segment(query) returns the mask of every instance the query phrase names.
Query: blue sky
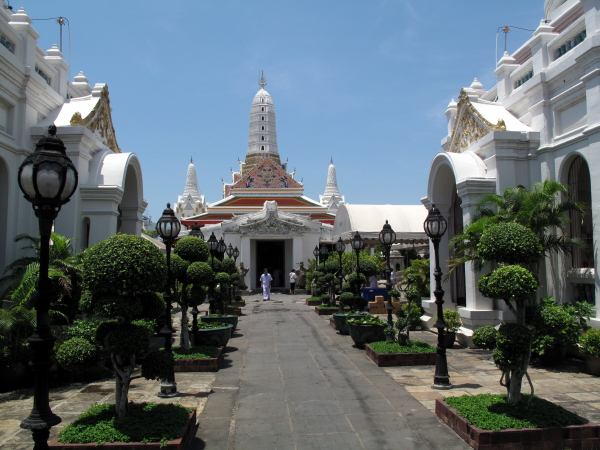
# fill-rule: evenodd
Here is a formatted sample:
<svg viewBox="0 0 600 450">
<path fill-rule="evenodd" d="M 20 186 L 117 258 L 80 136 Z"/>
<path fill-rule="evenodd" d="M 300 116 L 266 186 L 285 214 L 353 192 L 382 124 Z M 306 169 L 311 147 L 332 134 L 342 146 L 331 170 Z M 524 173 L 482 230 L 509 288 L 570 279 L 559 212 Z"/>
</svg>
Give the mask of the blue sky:
<svg viewBox="0 0 600 450">
<path fill-rule="evenodd" d="M 23 6 L 34 20 L 62 16 L 70 21 L 71 78 L 83 69 L 91 84 L 108 83 L 118 143 L 124 152 L 136 152 L 143 166 L 144 196 L 149 203 L 146 213 L 158 220 L 167 202 L 174 202 L 183 191 L 187 166 L 192 155 L 197 168 L 199 188 L 210 203 L 222 198 L 221 179 L 230 180 L 230 167 L 236 170 L 238 158 L 245 158 L 251 101 L 258 88 L 259 70 L 264 70 L 276 109 L 279 152 L 305 186 L 305 195 L 317 199 L 324 189 L 329 158 L 334 157 L 340 190 L 350 204 L 417 204 L 425 194 L 429 165 L 447 131 L 445 112 L 448 102 L 477 77 L 487 89 L 494 84 L 496 30 L 505 24 L 534 30 L 543 18 L 543 0 L 459 1 L 350 0 L 306 1 L 267 0 L 171 1 L 138 0 L 93 2 L 77 0 L 40 1 L 10 0 L 15 10 Z M 42 36 L 38 42 L 45 51 L 59 40 L 58 25 L 51 21 L 35 21 L 34 26 Z M 508 36 L 508 51 L 515 51 L 531 33 L 514 29 Z M 65 27 L 62 51 L 69 57 L 69 36 Z"/>
</svg>

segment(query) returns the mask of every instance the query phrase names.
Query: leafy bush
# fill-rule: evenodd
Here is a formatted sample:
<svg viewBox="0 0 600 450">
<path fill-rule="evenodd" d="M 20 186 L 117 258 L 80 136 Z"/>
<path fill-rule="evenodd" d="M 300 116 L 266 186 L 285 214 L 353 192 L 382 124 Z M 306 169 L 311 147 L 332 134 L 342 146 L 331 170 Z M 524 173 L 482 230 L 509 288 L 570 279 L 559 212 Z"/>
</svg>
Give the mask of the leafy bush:
<svg viewBox="0 0 600 450">
<path fill-rule="evenodd" d="M 402 274 L 402 284 L 405 284 L 408 289 L 413 288 L 417 290 L 421 297 L 429 297 L 430 293 L 430 259 L 412 259 L 410 266 L 405 269 Z"/>
<path fill-rule="evenodd" d="M 370 260 L 361 260 L 359 263 L 360 273 L 366 276 L 366 277 L 370 277 L 379 274 L 383 268 L 380 264 L 379 267 L 374 261 Z"/>
<path fill-rule="evenodd" d="M 60 443 L 71 443 L 78 444 L 95 443 L 100 444 L 118 442 L 160 442 L 166 445 L 168 441 L 176 439 L 181 429 L 186 421 L 191 410 L 178 404 L 161 404 L 143 403 L 139 404 L 131 403 L 128 407 L 128 417 L 116 419 L 115 405 L 111 404 L 94 405 L 86 412 L 78 416 L 77 420 L 60 431 L 58 439 Z"/>
<path fill-rule="evenodd" d="M 94 343 L 96 338 L 96 333 L 97 329 L 102 322 L 96 319 L 89 319 L 85 320 L 77 319 L 73 323 L 65 332 L 67 339 L 77 338 L 81 338 L 86 340 L 89 342 Z"/>
<path fill-rule="evenodd" d="M 207 288 L 203 287 L 204 286 L 193 284 L 195 285 L 188 285 L 186 291 L 188 303 L 188 306 L 198 306 L 202 304 L 205 300 L 207 295 Z"/>
<path fill-rule="evenodd" d="M 220 272 L 215 275 L 215 279 L 216 283 L 221 284 L 225 284 L 229 283 L 230 279 L 230 277 L 227 273 L 223 272 Z"/>
<path fill-rule="evenodd" d="M 586 333 L 581 336 L 579 345 L 582 355 L 587 356 L 600 357 L 600 330 L 594 328 L 590 328 Z"/>
<path fill-rule="evenodd" d="M 219 349 L 218 347 L 210 346 L 194 346 L 186 350 L 185 348 L 178 346 L 172 347 L 173 353 L 175 359 L 208 359 L 215 358 Z"/>
<path fill-rule="evenodd" d="M 230 275 L 235 274 L 237 274 L 237 270 L 236 265 L 234 260 L 230 258 L 224 258 L 222 262 L 221 263 L 221 271 L 226 273 Z"/>
<path fill-rule="evenodd" d="M 489 350 L 494 350 L 498 336 L 498 331 L 495 327 L 487 325 L 479 328 L 474 331 L 472 338 L 474 343 L 477 347 Z"/>
<path fill-rule="evenodd" d="M 523 363 L 528 356 L 532 336 L 532 332 L 527 326 L 515 323 L 506 323 L 501 325 L 498 332 L 498 336 L 493 354 L 495 364 L 504 372 L 523 372 L 526 368 Z"/>
<path fill-rule="evenodd" d="M 171 268 L 172 274 L 175 279 L 182 283 L 186 283 L 186 274 L 188 267 L 190 263 L 182 258 L 178 254 L 173 254 L 170 258 Z M 166 254 L 165 259 L 166 261 Z"/>
<path fill-rule="evenodd" d="M 530 271 L 518 265 L 509 265 L 497 269 L 487 276 L 483 276 L 479 279 L 478 286 L 481 292 L 487 297 L 512 301 L 519 300 L 525 300 L 529 298 L 536 292 L 539 287 L 539 283 L 537 277 Z"/>
<path fill-rule="evenodd" d="M 161 294 L 154 292 L 143 292 L 138 297 L 142 306 L 142 312 L 136 315 L 132 315 L 132 318 L 141 319 L 149 321 L 161 320 L 164 317 L 166 309 L 166 302 Z"/>
<path fill-rule="evenodd" d="M 404 318 L 410 315 L 409 325 L 415 327 L 421 326 L 421 317 L 424 313 L 423 308 L 418 304 L 414 302 L 409 302 L 407 303 L 402 303 L 399 310 L 396 312 L 397 318 Z"/>
<path fill-rule="evenodd" d="M 396 289 L 390 289 L 392 290 L 388 291 L 388 295 L 393 298 L 398 299 L 402 296 L 401 295 L 400 292 Z"/>
<path fill-rule="evenodd" d="M 143 307 L 140 298 L 132 296 L 128 299 L 117 293 L 104 293 L 106 294 L 94 295 L 92 297 L 92 309 L 95 314 L 107 317 L 138 317 L 142 312 Z"/>
<path fill-rule="evenodd" d="M 236 284 L 240 281 L 241 277 L 237 272 L 235 272 L 230 275 L 230 282 L 233 284 L 238 285 Z"/>
<path fill-rule="evenodd" d="M 186 273 L 188 282 L 193 284 L 206 285 L 212 281 L 213 272 L 209 263 L 203 262 L 194 262 L 189 265 Z M 199 240 L 198 238 L 194 238 L 192 239 Z"/>
<path fill-rule="evenodd" d="M 364 273 L 360 273 L 360 278 L 358 278 L 356 273 L 352 273 L 348 276 L 348 280 L 351 285 L 354 286 L 358 283 L 359 284 L 363 284 L 367 282 L 367 279 Z"/>
<path fill-rule="evenodd" d="M 353 294 L 350 292 L 344 292 L 339 296 L 338 301 L 340 302 L 344 305 L 349 305 L 353 302 L 354 298 L 354 294 Z"/>
<path fill-rule="evenodd" d="M 155 333 L 156 327 L 157 329 L 157 322 L 153 320 L 151 320 L 139 319 L 132 322 L 133 325 L 139 326 L 143 328 L 146 332 L 149 339 L 153 337 Z"/>
<path fill-rule="evenodd" d="M 174 253 L 190 263 L 199 262 L 206 262 L 209 258 L 209 251 L 207 243 L 203 240 L 192 236 L 186 236 L 177 242 L 174 247 Z"/>
<path fill-rule="evenodd" d="M 355 325 L 374 325 L 381 326 L 388 325 L 386 321 L 382 320 L 377 316 L 368 314 L 363 317 L 359 318 L 348 318 L 346 322 Z"/>
<path fill-rule="evenodd" d="M 143 238 L 138 236 L 118 234 L 94 245 L 86 250 L 83 265 L 83 279 L 85 287 L 92 292 L 95 296 L 101 294 L 127 293 L 131 297 L 140 292 L 163 290 L 167 272 L 166 263 L 160 250 L 150 242 Z"/>
<path fill-rule="evenodd" d="M 531 264 L 537 262 L 543 253 L 543 249 L 538 238 L 534 232 L 522 225 L 515 223 L 501 223 L 490 227 L 484 232 L 477 246 L 477 250 L 481 258 L 488 261 L 502 262 L 509 264 Z"/>
<path fill-rule="evenodd" d="M 142 375 L 145 379 L 152 380 L 160 380 L 168 377 L 173 369 L 174 361 L 173 355 L 163 349 L 149 353 L 145 358 L 142 367 Z"/>
<path fill-rule="evenodd" d="M 219 322 L 211 322 L 207 323 L 205 322 L 201 322 L 199 323 L 198 324 L 198 329 L 210 329 L 223 328 L 228 326 L 228 324 Z"/>
<path fill-rule="evenodd" d="M 335 274 L 339 271 L 340 267 L 338 262 L 334 261 L 326 261 L 323 267 L 323 271 L 328 274 Z"/>
<path fill-rule="evenodd" d="M 235 300 L 236 302 L 240 302 L 243 301 L 243 300 L 241 296 L 242 295 L 235 295 Z"/>
<path fill-rule="evenodd" d="M 424 342 L 411 340 L 407 342 L 407 345 L 401 345 L 396 342 L 390 341 L 384 341 L 374 342 L 369 344 L 375 352 L 384 354 L 397 353 L 436 353 L 436 348 Z"/>
<path fill-rule="evenodd" d="M 421 300 L 421 295 L 417 289 L 415 288 L 411 288 L 405 291 L 405 296 L 408 301 L 412 303 L 415 302 L 415 303 Z"/>
<path fill-rule="evenodd" d="M 114 354 L 126 357 L 135 354 L 145 352 L 149 344 L 148 330 L 145 326 L 132 324 L 117 324 L 119 325 L 106 335 L 104 341 L 104 345 L 107 350 Z"/>
<path fill-rule="evenodd" d="M 582 418 L 558 405 L 534 396 L 530 405 L 525 403 L 513 404 L 507 403 L 507 395 L 489 394 L 481 394 L 477 395 L 465 395 L 458 397 L 448 397 L 444 398 L 447 404 L 456 409 L 470 424 L 482 429 L 497 431 L 507 429 L 565 427 L 572 425 L 579 425 L 585 423 Z M 522 395 L 529 398 L 528 394 Z"/>
<path fill-rule="evenodd" d="M 443 316 L 446 323 L 446 331 L 449 332 L 454 332 L 454 333 L 458 331 L 462 325 L 462 320 L 461 320 L 459 312 L 454 310 L 443 310 Z M 436 322 L 438 319 L 436 314 L 436 316 Z"/>
<path fill-rule="evenodd" d="M 568 310 L 559 305 L 555 305 L 553 299 L 549 298 L 544 301 L 534 309 L 531 319 L 531 324 L 534 329 L 533 341 L 532 348 L 537 354 L 542 355 L 548 350 L 563 347 L 569 344 L 574 345 L 579 338 L 579 325 L 574 321 L 574 317 L 570 315 Z"/>
<path fill-rule="evenodd" d="M 56 354 L 56 358 L 59 364 L 68 371 L 78 373 L 82 372 L 87 368 L 97 363 L 98 359 L 98 348 L 90 342 L 83 338 L 77 337 L 65 341 L 59 348 Z"/>
</svg>

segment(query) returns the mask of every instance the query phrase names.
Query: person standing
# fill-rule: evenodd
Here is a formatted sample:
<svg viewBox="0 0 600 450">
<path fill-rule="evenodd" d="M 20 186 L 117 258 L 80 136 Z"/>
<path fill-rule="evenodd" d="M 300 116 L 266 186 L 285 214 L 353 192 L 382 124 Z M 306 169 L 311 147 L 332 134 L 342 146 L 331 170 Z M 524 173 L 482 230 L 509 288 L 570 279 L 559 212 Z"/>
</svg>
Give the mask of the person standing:
<svg viewBox="0 0 600 450">
<path fill-rule="evenodd" d="M 294 269 L 292 269 L 289 275 L 290 289 L 290 295 L 296 294 L 295 293 L 295 288 L 296 280 L 298 277 L 296 274 Z"/>
<path fill-rule="evenodd" d="M 266 268 L 265 268 L 263 273 L 260 278 L 261 283 L 263 291 L 263 301 L 270 300 L 270 294 L 271 284 L 273 279 L 271 275 L 268 273 L 268 269 Z"/>
</svg>

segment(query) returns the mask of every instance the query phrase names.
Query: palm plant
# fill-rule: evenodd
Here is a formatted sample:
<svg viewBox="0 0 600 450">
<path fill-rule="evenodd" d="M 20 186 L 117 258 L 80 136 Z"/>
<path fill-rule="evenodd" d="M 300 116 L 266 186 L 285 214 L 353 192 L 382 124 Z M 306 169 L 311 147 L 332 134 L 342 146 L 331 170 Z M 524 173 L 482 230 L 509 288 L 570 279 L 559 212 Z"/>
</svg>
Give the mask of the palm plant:
<svg viewBox="0 0 600 450">
<path fill-rule="evenodd" d="M 573 247 L 585 248 L 585 244 L 580 238 L 573 238 L 569 236 L 569 212 L 573 211 L 582 214 L 586 212 L 581 204 L 571 201 L 569 196 L 568 187 L 556 181 L 546 180 L 547 181 L 535 183 L 529 190 L 522 187 L 507 188 L 502 195 L 494 194 L 483 194 L 478 202 L 473 222 L 461 233 L 454 236 L 450 241 L 450 246 L 454 246 L 454 253 L 449 262 L 449 270 L 445 276 L 445 280 L 458 267 L 468 261 L 473 261 L 473 269 L 480 270 L 486 262 L 478 256 L 477 245 L 485 229 L 492 225 L 499 223 L 518 223 L 532 230 L 540 240 L 543 248 L 543 256 L 547 256 L 553 253 L 571 254 Z"/>
</svg>

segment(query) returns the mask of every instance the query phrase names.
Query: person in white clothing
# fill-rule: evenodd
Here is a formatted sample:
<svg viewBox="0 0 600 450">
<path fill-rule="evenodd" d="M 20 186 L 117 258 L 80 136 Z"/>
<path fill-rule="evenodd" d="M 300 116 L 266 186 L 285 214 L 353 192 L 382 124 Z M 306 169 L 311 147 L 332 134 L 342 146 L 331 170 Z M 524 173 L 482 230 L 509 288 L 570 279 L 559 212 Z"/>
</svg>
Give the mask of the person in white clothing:
<svg viewBox="0 0 600 450">
<path fill-rule="evenodd" d="M 290 295 L 293 295 L 295 292 L 295 288 L 296 280 L 298 277 L 294 269 L 292 269 L 289 275 L 290 289 Z"/>
<path fill-rule="evenodd" d="M 261 283 L 263 291 L 263 301 L 270 300 L 270 290 L 272 281 L 272 277 L 268 272 L 267 268 L 265 268 L 263 273 L 260 278 Z"/>
</svg>

